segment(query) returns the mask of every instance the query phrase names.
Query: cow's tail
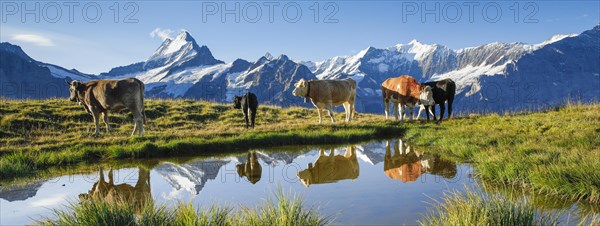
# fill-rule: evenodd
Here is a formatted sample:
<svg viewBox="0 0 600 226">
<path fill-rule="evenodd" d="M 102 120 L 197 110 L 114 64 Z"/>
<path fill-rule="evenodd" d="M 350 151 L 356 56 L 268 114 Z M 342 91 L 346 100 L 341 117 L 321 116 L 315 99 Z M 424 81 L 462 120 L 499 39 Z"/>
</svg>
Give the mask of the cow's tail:
<svg viewBox="0 0 600 226">
<path fill-rule="evenodd" d="M 137 79 L 136 78 L 136 82 L 140 85 L 140 103 L 140 108 L 142 115 L 143 119 L 143 123 L 146 124 L 146 117 L 144 107 L 144 100 L 145 86 L 143 82 Z"/>
</svg>

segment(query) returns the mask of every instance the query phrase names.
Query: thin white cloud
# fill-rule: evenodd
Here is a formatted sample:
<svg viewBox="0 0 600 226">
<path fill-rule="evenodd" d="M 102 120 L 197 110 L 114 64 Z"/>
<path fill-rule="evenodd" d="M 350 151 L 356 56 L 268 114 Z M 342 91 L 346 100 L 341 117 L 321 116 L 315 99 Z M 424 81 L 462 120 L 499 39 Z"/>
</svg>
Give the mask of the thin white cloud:
<svg viewBox="0 0 600 226">
<path fill-rule="evenodd" d="M 172 38 L 173 30 L 166 28 L 168 29 L 155 28 L 150 34 L 151 37 L 153 38 L 157 37 L 161 39 L 162 40 L 164 40 L 168 38 Z"/>
<path fill-rule="evenodd" d="M 53 41 L 50 39 L 46 37 L 38 35 L 30 34 L 16 34 L 12 36 L 12 40 L 17 41 L 25 42 L 34 44 L 38 46 L 42 46 L 46 47 L 55 45 Z"/>
<path fill-rule="evenodd" d="M 575 18 L 577 19 L 581 19 L 586 18 L 590 15 L 586 14 L 583 14 L 577 17 Z"/>
</svg>

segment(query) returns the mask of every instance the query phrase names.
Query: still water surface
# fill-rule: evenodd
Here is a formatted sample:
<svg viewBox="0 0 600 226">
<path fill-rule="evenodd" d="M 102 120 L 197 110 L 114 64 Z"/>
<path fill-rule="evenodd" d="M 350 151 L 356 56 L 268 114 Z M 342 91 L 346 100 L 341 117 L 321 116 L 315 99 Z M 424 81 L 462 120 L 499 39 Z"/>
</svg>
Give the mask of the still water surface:
<svg viewBox="0 0 600 226">
<path fill-rule="evenodd" d="M 300 195 L 307 204 L 318 206 L 322 214 L 336 214 L 336 224 L 415 224 L 433 203 L 433 198 L 438 198 L 447 190 L 464 190 L 467 186 L 478 190 L 470 165 L 457 164 L 413 147 L 397 139 L 389 140 L 335 148 L 313 148 L 299 147 L 265 151 L 257 150 L 246 153 L 221 157 L 204 157 L 180 163 L 162 161 L 148 170 L 143 167 L 98 170 L 94 173 L 62 176 L 15 187 L 0 188 L 0 225 L 33 223 L 35 219 L 51 215 L 51 209 L 62 208 L 70 202 L 77 202 L 91 195 L 101 195 L 109 198 L 117 193 L 128 197 L 134 202 L 139 202 L 150 195 L 156 204 L 173 205 L 181 201 L 191 202 L 200 207 L 221 204 L 236 207 L 242 205 L 251 207 L 270 197 L 281 187 L 287 193 Z"/>
</svg>

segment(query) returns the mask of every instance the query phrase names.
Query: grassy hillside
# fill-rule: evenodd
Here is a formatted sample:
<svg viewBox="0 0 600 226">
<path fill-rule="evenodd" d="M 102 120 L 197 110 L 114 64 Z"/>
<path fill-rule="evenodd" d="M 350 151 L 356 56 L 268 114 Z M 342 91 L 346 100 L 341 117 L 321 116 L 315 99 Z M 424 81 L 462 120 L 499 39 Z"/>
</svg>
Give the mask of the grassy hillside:
<svg viewBox="0 0 600 226">
<path fill-rule="evenodd" d="M 464 162 L 470 162 L 474 165 L 478 177 L 487 182 L 516 186 L 539 193 L 588 202 L 596 206 L 600 206 L 600 105 L 585 105 L 575 104 L 545 112 L 516 115 L 503 115 L 493 114 L 482 116 L 475 116 L 447 121 L 440 125 L 425 124 L 409 126 L 404 137 L 418 146 L 429 146 L 431 150 Z"/>
<path fill-rule="evenodd" d="M 469 162 L 473 164 L 479 177 L 487 182 L 516 186 L 539 193 L 588 202 L 595 206 L 600 204 L 600 105 L 572 105 L 538 113 L 511 115 L 477 115 L 445 121 L 441 124 L 385 122 L 382 115 L 359 114 L 351 124 L 342 123 L 343 113 L 337 115 L 338 122 L 333 125 L 326 119 L 324 125 L 318 125 L 316 113 L 313 109 L 292 108 L 286 109 L 263 105 L 259 112 L 256 129 L 245 130 L 241 112 L 226 105 L 185 100 L 146 100 L 146 113 L 148 120 L 145 137 L 129 137 L 133 125 L 131 114 L 113 114 L 110 119 L 114 132 L 108 135 L 103 132 L 99 138 L 92 137 L 93 127 L 90 117 L 81 106 L 62 100 L 24 101 L 0 100 L 0 176 L 5 179 L 24 176 L 48 167 L 107 160 L 223 153 L 270 146 L 302 144 L 326 144 L 356 142 L 393 136 L 403 136 L 411 143 L 463 162 Z"/>
<path fill-rule="evenodd" d="M 349 124 L 343 123 L 344 113 L 336 114 L 338 122 L 332 125 L 327 117 L 323 126 L 317 124 L 317 114 L 315 110 L 299 108 L 284 109 L 271 106 L 260 106 L 255 129 L 245 129 L 242 112 L 227 105 L 187 100 L 146 100 L 145 112 L 147 117 L 146 134 L 142 137 L 129 137 L 133 127 L 132 115 L 128 113 L 110 115 L 109 121 L 113 130 L 111 134 L 106 134 L 104 125 L 101 124 L 101 135 L 97 138 L 92 136 L 94 129 L 91 116 L 86 113 L 83 107 L 69 101 L 56 99 L 57 100 L 29 100 L 25 101 L 7 100 L 0 100 L 0 177 L 5 179 L 25 176 L 40 169 L 77 163 L 102 161 L 116 159 L 163 157 L 223 153 L 261 147 L 292 145 L 345 143 L 384 137 L 399 136 L 403 130 L 394 123 L 384 122 L 381 116 L 362 114 L 358 114 L 355 121 Z"/>
</svg>

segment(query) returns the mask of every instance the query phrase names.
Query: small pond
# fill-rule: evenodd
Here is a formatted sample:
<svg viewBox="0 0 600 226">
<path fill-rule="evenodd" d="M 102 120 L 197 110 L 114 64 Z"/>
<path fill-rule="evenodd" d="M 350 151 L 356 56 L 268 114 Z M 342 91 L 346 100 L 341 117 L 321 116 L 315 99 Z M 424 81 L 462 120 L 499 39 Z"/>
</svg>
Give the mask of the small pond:
<svg viewBox="0 0 600 226">
<path fill-rule="evenodd" d="M 265 150 L 253 150 L 246 153 L 215 157 L 201 157 L 184 161 L 174 161 L 164 160 L 149 167 L 101 169 L 89 174 L 74 174 L 32 182 L 24 185 L 0 187 L 0 225 L 26 224 L 45 216 L 52 216 L 52 209 L 63 208 L 70 202 L 77 202 L 93 194 L 109 196 L 116 192 L 130 198 L 134 202 L 140 202 L 145 197 L 151 197 L 155 204 L 173 205 L 183 201 L 206 207 L 217 204 L 235 207 L 242 205 L 252 207 L 270 197 L 280 188 L 285 192 L 301 196 L 308 205 L 318 206 L 323 214 L 336 214 L 335 222 L 341 224 L 369 225 L 378 224 L 415 224 L 433 203 L 445 192 L 453 190 L 463 190 L 467 187 L 481 189 L 473 175 L 472 168 L 467 164 L 459 164 L 405 143 L 398 139 L 381 141 L 333 148 L 289 147 Z M 575 208 L 568 205 L 567 209 Z"/>
</svg>

